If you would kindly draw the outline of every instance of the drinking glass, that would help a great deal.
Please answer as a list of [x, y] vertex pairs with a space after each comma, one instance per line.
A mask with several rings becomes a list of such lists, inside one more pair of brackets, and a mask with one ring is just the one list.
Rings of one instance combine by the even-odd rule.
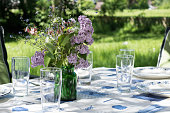
[[120, 49], [119, 54], [120, 55], [132, 55], [133, 57], [133, 66], [134, 68], [135, 55], [135, 50], [133, 49]]
[[122, 55], [122, 54], [125, 55], [131, 55], [135, 57], [135, 50], [133, 49], [120, 49], [119, 54]]
[[62, 70], [60, 68], [52, 67], [48, 67], [40, 69], [41, 74], [40, 78], [41, 84], [41, 99], [42, 111], [45, 112], [49, 112], [54, 111], [58, 112], [60, 107], [61, 90], [62, 80]]
[[78, 83], [82, 85], [90, 85], [91, 83], [91, 79], [93, 64], [93, 53], [91, 50], [90, 52], [87, 57], [87, 58], [89, 65], [88, 67], [84, 68], [76, 69], [75, 71], [78, 77]]
[[131, 90], [132, 72], [133, 74], [133, 61], [134, 57], [131, 55], [117, 55], [116, 58], [116, 67], [117, 81], [117, 85], [118, 91], [122, 92], [122, 93], [126, 92], [130, 92]]
[[28, 95], [28, 86], [30, 69], [30, 59], [27, 57], [13, 57], [12, 60], [12, 68], [11, 66], [12, 74], [12, 79], [13, 89], [13, 93], [15, 97], [22, 97]]

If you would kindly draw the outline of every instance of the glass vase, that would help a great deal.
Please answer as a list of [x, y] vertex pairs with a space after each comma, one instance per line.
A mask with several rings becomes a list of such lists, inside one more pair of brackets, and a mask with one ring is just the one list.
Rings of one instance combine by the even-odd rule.
[[77, 89], [76, 91], [77, 85], [77, 76], [75, 72], [74, 71], [74, 67], [66, 66], [67, 67], [63, 67], [62, 70], [62, 83], [61, 96], [61, 100], [64, 101], [69, 101], [76, 100], [77, 94]]

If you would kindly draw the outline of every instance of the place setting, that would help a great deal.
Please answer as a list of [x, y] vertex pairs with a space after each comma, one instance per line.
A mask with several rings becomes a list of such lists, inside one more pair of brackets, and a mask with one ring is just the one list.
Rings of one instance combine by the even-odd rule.
[[149, 93], [158, 95], [168, 97], [170, 97], [170, 79], [169, 81], [170, 75], [170, 68], [154, 67], [138, 67], [140, 68], [135, 68], [133, 72], [133, 75], [135, 78], [143, 80], [143, 82], [136, 83], [135, 85], [138, 91], [144, 93]]
[[1, 98], [6, 95], [8, 95], [11, 91], [12, 90], [8, 87], [4, 86], [0, 86], [0, 98]]

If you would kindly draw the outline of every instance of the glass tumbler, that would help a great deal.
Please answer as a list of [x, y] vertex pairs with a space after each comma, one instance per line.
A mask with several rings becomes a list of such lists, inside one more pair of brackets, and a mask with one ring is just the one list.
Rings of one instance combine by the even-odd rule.
[[48, 67], [40, 69], [41, 77], [40, 75], [41, 87], [41, 99], [42, 111], [45, 112], [49, 112], [54, 111], [58, 112], [60, 107], [61, 90], [62, 82], [62, 70], [60, 68], [52, 67]]
[[120, 49], [119, 54], [120, 55], [132, 55], [133, 57], [133, 65], [134, 67], [135, 55], [135, 50], [133, 49]]
[[87, 60], [89, 64], [89, 66], [85, 68], [76, 69], [75, 71], [78, 77], [78, 83], [82, 85], [90, 85], [91, 83], [92, 70], [93, 66], [93, 53], [91, 50], [87, 57]]
[[131, 90], [131, 85], [133, 70], [133, 61], [134, 57], [131, 55], [117, 55], [116, 58], [116, 67], [117, 83], [117, 87], [118, 91], [120, 91], [122, 93], [130, 92]]
[[30, 59], [27, 57], [13, 57], [12, 60], [11, 71], [12, 69], [12, 76], [13, 92], [14, 96], [18, 97], [22, 96], [20, 97], [28, 95], [28, 86], [30, 69]]

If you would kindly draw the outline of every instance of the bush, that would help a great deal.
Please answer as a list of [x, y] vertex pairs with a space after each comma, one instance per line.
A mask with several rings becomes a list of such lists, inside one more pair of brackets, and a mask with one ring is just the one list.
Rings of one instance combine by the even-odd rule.
[[105, 0], [104, 3], [101, 8], [101, 13], [105, 15], [108, 13], [109, 15], [113, 15], [114, 14], [116, 10], [122, 10], [126, 8], [127, 8], [127, 1], [125, 0]]
[[79, 7], [80, 10], [84, 10], [93, 9], [95, 8], [95, 5], [93, 1], [91, 0], [79, 0], [78, 2], [80, 6]]
[[[94, 16], [96, 17], [91, 17], [93, 22], [93, 26], [95, 31], [95, 33], [101, 33], [112, 32], [116, 30], [120, 30], [120, 32], [126, 33], [124, 32], [131, 33], [141, 33], [146, 32], [159, 33], [157, 34], [162, 33], [160, 34], [164, 33], [165, 28], [166, 26], [170, 26], [170, 18], [158, 17], [123, 17], [105, 16]], [[163, 26], [163, 22], [164, 20], [164, 24]]]
[[129, 8], [132, 9], [147, 9], [148, 7], [148, 2], [147, 1], [149, 0], [139, 0], [133, 1], [135, 0], [130, 0], [129, 3]]
[[160, 6], [161, 9], [170, 9], [170, 0], [163, 0]]

